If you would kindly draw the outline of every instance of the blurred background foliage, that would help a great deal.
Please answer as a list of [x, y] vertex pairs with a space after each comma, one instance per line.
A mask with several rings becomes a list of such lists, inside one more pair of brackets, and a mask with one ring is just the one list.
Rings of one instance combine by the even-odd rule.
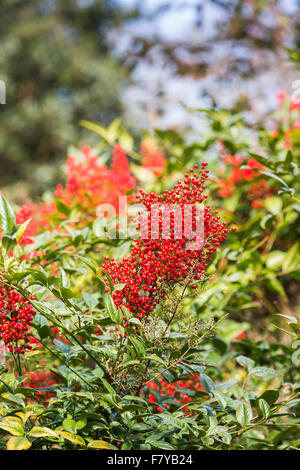
[[0, 121], [0, 133], [1, 185], [8, 184], [21, 179], [28, 182], [28, 188], [37, 192], [47, 189], [58, 177], [54, 162], [65, 157], [68, 144], [78, 141], [78, 120], [85, 118], [108, 123], [121, 112], [122, 106], [119, 93], [119, 85], [126, 76], [126, 71], [112, 53], [107, 38], [109, 29], [119, 25], [128, 17], [129, 11], [121, 8], [113, 1], [96, 0], [91, 2], [79, 1], [66, 2], [47, 0], [32, 0], [26, 1], [8, 0], [1, 2], [0, 17], [0, 77], [6, 84], [7, 93], [5, 106], [1, 106]]
[[174, 0], [75, 0], [68, 2], [49, 0], [1, 0], [0, 5], [0, 79], [6, 83], [6, 104], [0, 107], [0, 185], [8, 197], [20, 203], [27, 196], [38, 196], [55, 186], [63, 177], [60, 165], [64, 163], [69, 145], [93, 144], [94, 137], [78, 125], [81, 119], [97, 121], [105, 125], [117, 116], [123, 116], [126, 126], [137, 137], [144, 128], [182, 129], [187, 134], [200, 135], [207, 124], [204, 117], [200, 122], [184, 106], [211, 108], [216, 106], [243, 110], [247, 119], [254, 123], [275, 105], [275, 93], [278, 88], [290, 91], [292, 81], [297, 77], [287, 58], [285, 47], [297, 49], [300, 40], [299, 29], [299, 0], [272, 1], [266, 0]]

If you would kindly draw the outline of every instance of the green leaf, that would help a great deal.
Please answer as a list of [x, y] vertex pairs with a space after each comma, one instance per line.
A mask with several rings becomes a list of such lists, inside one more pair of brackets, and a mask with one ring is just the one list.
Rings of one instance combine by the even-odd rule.
[[112, 386], [111, 386], [107, 380], [102, 377], [100, 377], [102, 382], [107, 390], [113, 395], [115, 395], [115, 391]]
[[150, 354], [152, 355], [147, 355], [142, 359], [146, 360], [150, 360], [152, 361], [162, 363], [160, 364], [165, 365], [165, 363], [163, 359], [158, 356], [154, 354]]
[[255, 364], [255, 362], [251, 359], [245, 356], [241, 355], [240, 355], [236, 357], [236, 361], [241, 365], [246, 368], [249, 373], [253, 368]]
[[292, 150], [288, 150], [286, 156], [283, 167], [287, 172], [290, 168], [290, 165], [293, 160], [293, 155], [291, 151]]
[[162, 441], [157, 441], [153, 440], [149, 441], [148, 439], [147, 443], [148, 443], [153, 447], [158, 449], [169, 450], [174, 450], [175, 448], [174, 446], [169, 443]]
[[8, 234], [12, 234], [15, 228], [15, 215], [13, 210], [7, 200], [1, 195], [0, 196], [0, 226], [3, 230], [5, 232]]
[[63, 426], [65, 430], [72, 433], [76, 433], [76, 422], [74, 420], [66, 418], [66, 419], [63, 420]]
[[267, 209], [270, 212], [274, 215], [280, 214], [282, 209], [282, 200], [281, 198], [277, 196], [273, 196], [273, 197], [268, 198], [264, 201], [264, 205]]
[[210, 377], [209, 377], [205, 374], [200, 374], [200, 382], [205, 391], [211, 392], [216, 389], [214, 383]]
[[61, 341], [60, 341], [55, 338], [54, 341], [55, 349], [64, 353], [68, 353], [70, 350], [70, 346], [66, 344]]
[[279, 375], [279, 372], [276, 371], [272, 369], [265, 367], [254, 367], [249, 373], [249, 375], [254, 375], [258, 377], [262, 378], [266, 380], [269, 380]]
[[263, 399], [261, 397], [258, 401], [258, 406], [264, 418], [267, 418], [269, 416], [270, 412], [270, 408], [269, 404]]
[[111, 296], [110, 295], [106, 295], [105, 298], [105, 304], [110, 317], [115, 323], [119, 324], [122, 322], [123, 318], [122, 312], [121, 311], [115, 304]]
[[84, 127], [99, 135], [101, 137], [107, 142], [111, 144], [113, 144], [115, 140], [111, 140], [111, 137], [109, 131], [105, 128], [99, 124], [90, 121], [82, 120], [79, 124]]
[[278, 250], [276, 250], [269, 253], [268, 254], [266, 258], [266, 265], [269, 269], [274, 270], [278, 269], [282, 264], [283, 261], [285, 257], [285, 253]]
[[237, 420], [242, 427], [246, 427], [251, 420], [253, 415], [252, 416], [252, 411], [251, 406], [247, 403], [241, 403], [238, 408], [236, 412], [236, 416]]
[[282, 264], [282, 268], [284, 272], [288, 272], [292, 270], [300, 264], [300, 257], [299, 242], [295, 242], [289, 249], [285, 254]]
[[23, 235], [26, 229], [30, 222], [31, 222], [32, 218], [30, 218], [23, 223], [23, 224], [18, 227], [16, 234], [16, 241], [18, 242]]
[[259, 172], [261, 173], [280, 182], [284, 188], [285, 187], [286, 189], [290, 189], [286, 183], [285, 182], [285, 181], [280, 178], [280, 177], [273, 173], [268, 171], [263, 171]]
[[126, 283], [121, 283], [123, 284], [115, 284], [114, 287], [114, 291], [119, 291], [123, 290], [126, 285]]
[[139, 339], [130, 336], [129, 338], [131, 342], [133, 345], [138, 357], [144, 357], [146, 352], [145, 346], [143, 344]]
[[279, 396], [279, 390], [267, 390], [261, 395], [260, 399], [262, 399], [265, 401], [271, 406], [278, 400]]
[[71, 209], [65, 202], [60, 199], [55, 199], [55, 205], [59, 213], [61, 213], [67, 216], [69, 216], [71, 211]]
[[267, 158], [258, 154], [257, 154], [250, 152], [249, 151], [249, 155], [251, 155], [256, 161], [260, 163], [264, 166], [273, 170], [277, 169], [276, 168], [273, 162]]
[[60, 292], [62, 297], [64, 301], [66, 301], [75, 296], [72, 290], [68, 288], [64, 287], [60, 287]]
[[10, 401], [14, 403], [17, 403], [18, 405], [25, 406], [22, 396], [23, 395], [17, 394], [15, 395], [11, 393], [5, 392], [7, 393], [3, 393], [2, 396], [4, 399]]
[[2, 243], [3, 249], [7, 252], [9, 252], [13, 250], [16, 244], [16, 240], [14, 235], [10, 235], [4, 234], [2, 237]]
[[97, 305], [98, 304], [98, 300], [95, 296], [90, 294], [86, 292], [82, 294], [85, 302], [90, 309], [94, 309]]

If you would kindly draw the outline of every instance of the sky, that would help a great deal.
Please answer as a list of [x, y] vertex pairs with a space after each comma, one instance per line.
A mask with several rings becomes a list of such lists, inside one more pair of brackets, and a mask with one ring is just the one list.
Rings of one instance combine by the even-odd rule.
[[[254, 111], [259, 114], [276, 107], [276, 90], [281, 89], [288, 90], [292, 86], [285, 79], [281, 70], [277, 70], [276, 63], [273, 58], [269, 57], [271, 68], [259, 76], [241, 81], [239, 77], [234, 77], [225, 85], [221, 85], [217, 78], [211, 75], [196, 80], [190, 76], [175, 76], [173, 66], [166, 66], [158, 54], [153, 54], [153, 60], [148, 63], [141, 61], [135, 68], [132, 74], [134, 84], [124, 89], [123, 95], [126, 106], [126, 120], [139, 123], [141, 127], [160, 127], [164, 128], [185, 127], [192, 127], [198, 132], [200, 121], [184, 109], [181, 103], [194, 108], [205, 108], [210, 106], [210, 102], [205, 95], [205, 90], [209, 89], [217, 97], [217, 101], [220, 107], [230, 107], [235, 99], [244, 94], [250, 97], [254, 104]], [[224, 19], [224, 11], [205, 0], [172, 0], [172, 9], [163, 9], [164, 4], [169, 3], [164, 0], [118, 0], [120, 4], [130, 7], [139, 6], [146, 18], [128, 24], [127, 29], [128, 35], [124, 34], [119, 41], [119, 51], [124, 53], [130, 45], [130, 29], [137, 33], [145, 36], [154, 34], [165, 41], [183, 42], [187, 40], [200, 44], [202, 36], [207, 42], [213, 33], [215, 20]], [[216, 64], [228, 55], [230, 45], [222, 44], [214, 50], [213, 60]], [[286, 14], [294, 14], [297, 10], [296, 0], [279, 0], [280, 7]], [[195, 28], [195, 7], [200, 3], [204, 4], [201, 14], [203, 20], [200, 28]], [[253, 57], [247, 57], [247, 50], [239, 45], [235, 50], [235, 54], [252, 61]], [[159, 15], [145, 19], [156, 11], [159, 6], [161, 10]], [[163, 107], [165, 112], [159, 117], [156, 111]], [[273, 19], [265, 15], [264, 20], [266, 25]]]

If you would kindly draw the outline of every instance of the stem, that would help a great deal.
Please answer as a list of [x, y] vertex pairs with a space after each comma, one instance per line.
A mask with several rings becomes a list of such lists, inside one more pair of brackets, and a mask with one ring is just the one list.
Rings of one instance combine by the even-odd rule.
[[[269, 417], [259, 419], [259, 420], [252, 424], [238, 431], [233, 432], [232, 434], [236, 434], [236, 436], [240, 436], [243, 433], [261, 424], [262, 424], [272, 418], [271, 414]], [[273, 411], [273, 413], [277, 413], [281, 408], [285, 406], [290, 402], [296, 398], [300, 395], [300, 392], [298, 392], [286, 401], [282, 403], [279, 404]]]
[[46, 349], [55, 357], [58, 359], [69, 369], [81, 380], [94, 390], [96, 388], [89, 383], [82, 377], [70, 366], [69, 366], [67, 362], [58, 355], [51, 350], [48, 346], [40, 340], [38, 340], [43, 346]]
[[22, 287], [9, 284], [9, 283], [1, 280], [2, 283], [6, 285], [13, 288], [21, 293], [26, 299], [35, 309], [36, 310], [38, 310], [40, 314], [46, 318], [55, 325], [63, 329], [65, 333], [65, 336], [69, 335], [98, 366], [102, 369], [102, 364], [90, 353], [76, 337], [76, 336], [69, 332], [65, 326], [59, 321], [58, 320], [54, 321], [53, 318], [48, 318], [48, 315], [47, 315], [36, 306], [35, 306], [27, 295], [24, 291]]
[[177, 312], [178, 308], [184, 297], [184, 295], [188, 285], [188, 282], [187, 282], [183, 289], [181, 294], [176, 303], [172, 314], [162, 335], [161, 338], [164, 337], [173, 320], [174, 319]]
[[22, 376], [22, 369], [21, 365], [20, 356], [18, 352], [16, 355], [13, 353], [12, 353], [18, 372], [19, 376]]
[[[168, 330], [171, 324], [175, 317], [179, 307], [184, 297], [187, 288], [194, 273], [194, 271], [196, 267], [196, 264], [191, 270], [191, 271], [188, 277], [180, 295], [177, 299], [173, 311], [169, 320], [160, 338], [160, 339], [164, 337]], [[140, 383], [135, 394], [137, 396], [138, 396], [143, 385], [144, 379], [148, 371], [150, 364], [151, 360], [149, 359], [146, 365], [146, 367], [141, 379]], [[164, 372], [171, 366], [168, 367], [168, 368], [163, 371]], [[159, 373], [158, 376], [162, 374], [163, 373]], [[151, 380], [149, 380], [145, 383], [147, 383]], [[185, 352], [183, 356], [182, 357], [187, 353]]]

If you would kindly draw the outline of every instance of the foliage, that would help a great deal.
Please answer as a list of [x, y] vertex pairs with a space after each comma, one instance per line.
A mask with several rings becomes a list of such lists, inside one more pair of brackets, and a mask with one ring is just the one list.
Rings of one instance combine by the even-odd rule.
[[[171, 200], [180, 205], [184, 198], [197, 200], [200, 191], [208, 214], [204, 223], [208, 242], [211, 238], [209, 227], [215, 227], [211, 246], [205, 245], [196, 253], [192, 249], [190, 260], [182, 258], [178, 248], [178, 260], [172, 258], [174, 231], [170, 240], [164, 240], [160, 225], [157, 241], [148, 252], [147, 242], [122, 231], [122, 212], [117, 209], [114, 216], [98, 213], [99, 203], [115, 203], [114, 191], [104, 191], [111, 177], [113, 183], [118, 167], [107, 167], [100, 154], [97, 164], [92, 150], [79, 152], [70, 161], [66, 185], [58, 188], [46, 212], [43, 202], [28, 214], [24, 207], [15, 212], [3, 196], [0, 207], [2, 234], [1, 257], [1, 291], [14, 291], [35, 310], [30, 328], [30, 349], [23, 354], [17, 348], [25, 341], [14, 336], [5, 339], [0, 380], [0, 447], [10, 449], [92, 448], [99, 449], [295, 449], [299, 447], [299, 330], [298, 296], [300, 275], [299, 226], [299, 110], [297, 105], [281, 94], [281, 107], [273, 118], [273, 130], [246, 127], [241, 115], [221, 111], [205, 111], [211, 121], [211, 130], [201, 142], [187, 143], [177, 132], [157, 130], [154, 137], [146, 136], [140, 152], [118, 121], [107, 128], [89, 123], [84, 124], [98, 133], [126, 169], [124, 185], [118, 184], [118, 190], [129, 197], [129, 204], [136, 202], [132, 189], [142, 187], [141, 197], [144, 202]], [[17, 321], [18, 310], [5, 307], [1, 314]], [[214, 169], [213, 175], [206, 170], [208, 155]], [[108, 179], [99, 180], [99, 168]], [[194, 254], [198, 271], [194, 273]], [[94, 163], [85, 159], [88, 154]]]

